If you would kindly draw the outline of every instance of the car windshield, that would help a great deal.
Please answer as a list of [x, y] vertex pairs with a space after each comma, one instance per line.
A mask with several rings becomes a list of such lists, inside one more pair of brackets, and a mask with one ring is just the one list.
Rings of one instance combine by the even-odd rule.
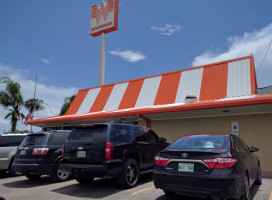
[[73, 130], [68, 137], [68, 141], [69, 140], [72, 142], [77, 142], [89, 144], [98, 144], [105, 143], [107, 139], [107, 134], [108, 126], [106, 125], [92, 125], [94, 126], [78, 127], [74, 129]]
[[27, 136], [20, 145], [20, 146], [24, 146], [39, 145], [46, 145], [48, 137], [46, 134], [33, 134], [28, 136]]
[[195, 150], [207, 150], [226, 149], [227, 147], [227, 137], [223, 135], [204, 135], [202, 136], [192, 136], [184, 137], [178, 140], [169, 146], [168, 148], [173, 149]]

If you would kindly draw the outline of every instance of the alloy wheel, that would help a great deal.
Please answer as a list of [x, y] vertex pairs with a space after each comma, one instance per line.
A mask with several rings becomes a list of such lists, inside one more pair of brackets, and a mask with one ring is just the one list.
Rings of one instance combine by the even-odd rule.
[[70, 175], [70, 173], [62, 168], [62, 167], [59, 166], [57, 172], [57, 176], [58, 176], [60, 180], [64, 180], [68, 179], [68, 178]]
[[127, 180], [129, 183], [133, 185], [137, 180], [138, 175], [137, 172], [138, 174], [137, 170], [137, 166], [133, 163], [132, 163], [128, 166], [126, 174]]

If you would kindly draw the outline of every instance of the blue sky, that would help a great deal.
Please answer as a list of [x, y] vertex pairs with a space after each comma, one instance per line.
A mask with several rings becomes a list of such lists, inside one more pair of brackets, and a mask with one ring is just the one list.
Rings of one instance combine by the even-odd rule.
[[[258, 69], [272, 37], [272, 0], [266, 0], [259, 1], [253, 0], [241, 0], [237, 1], [231, 0], [220, 1], [216, 0], [167, 0], [120, 0], [119, 15], [119, 30], [106, 35], [106, 65], [105, 84], [128, 80], [210, 63], [253, 54], [255, 59], [255, 67]], [[95, 4], [101, 4], [101, 0], [15, 0], [0, 0], [0, 76], [8, 76], [21, 83], [22, 89], [25, 99], [32, 98], [34, 86], [35, 74], [38, 74], [37, 98], [44, 99], [48, 108], [44, 111], [37, 113], [35, 117], [37, 118], [57, 115], [65, 97], [74, 94], [79, 89], [97, 86], [98, 82], [100, 37], [93, 37], [89, 35], [89, 27], [91, 6]], [[271, 48], [262, 67], [258, 72], [257, 77], [259, 87], [272, 85], [272, 50]], [[4, 110], [0, 107], [0, 132], [9, 129], [9, 122], [3, 119]], [[30, 129], [20, 123], [18, 129]], [[1, 90], [4, 85], [0, 85]]]

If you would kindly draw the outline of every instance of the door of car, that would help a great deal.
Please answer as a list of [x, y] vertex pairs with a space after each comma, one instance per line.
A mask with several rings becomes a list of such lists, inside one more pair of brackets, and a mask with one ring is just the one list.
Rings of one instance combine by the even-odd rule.
[[[251, 184], [254, 180], [256, 175], [255, 172], [254, 167], [255, 169], [254, 156], [253, 157], [252, 153], [249, 148], [239, 137], [235, 136], [233, 137], [234, 141], [236, 150], [240, 156], [239, 156], [242, 161], [243, 162], [246, 169], [247, 169], [249, 173], [249, 177]], [[243, 173], [245, 172], [240, 172]], [[256, 172], [257, 174], [257, 171]]]
[[137, 151], [141, 161], [140, 164], [140, 168], [143, 169], [149, 167], [149, 164], [148, 159], [149, 161], [148, 152], [150, 151], [149, 148], [149, 143], [148, 143], [144, 129], [140, 127], [134, 127], [134, 133], [136, 144]]
[[248, 155], [248, 160], [250, 163], [249, 170], [250, 168], [250, 177], [252, 184], [256, 178], [258, 167], [258, 159], [257, 161], [256, 157], [251, 150], [250, 146], [249, 148], [248, 146], [240, 137], [239, 139]]
[[149, 143], [149, 151], [147, 153], [149, 166], [152, 167], [154, 164], [154, 157], [160, 152], [161, 148], [161, 144], [158, 136], [153, 130], [149, 129], [145, 129], [146, 134], [148, 143]]

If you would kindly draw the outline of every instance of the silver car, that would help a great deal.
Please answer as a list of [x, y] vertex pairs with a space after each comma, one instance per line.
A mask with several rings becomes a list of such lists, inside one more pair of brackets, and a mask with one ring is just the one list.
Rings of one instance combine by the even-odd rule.
[[2, 174], [6, 172], [7, 170], [12, 175], [16, 175], [16, 172], [12, 169], [11, 165], [12, 163], [18, 147], [22, 141], [28, 134], [1, 134], [0, 137], [0, 174]]

